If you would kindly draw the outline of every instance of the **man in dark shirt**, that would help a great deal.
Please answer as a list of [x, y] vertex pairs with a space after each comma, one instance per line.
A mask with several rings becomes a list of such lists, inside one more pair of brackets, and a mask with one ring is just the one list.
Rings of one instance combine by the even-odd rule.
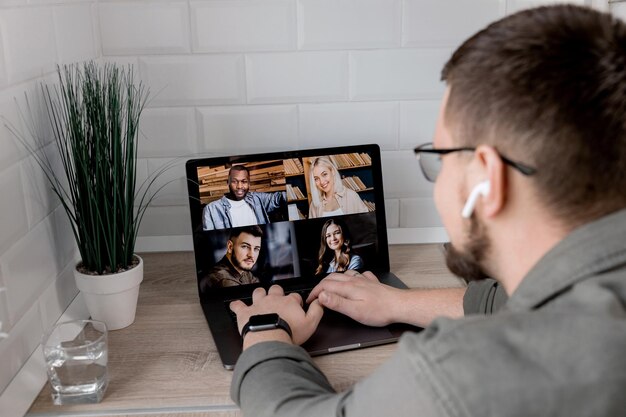
[[442, 302], [446, 315], [460, 318], [435, 318], [422, 333], [406, 332], [392, 357], [367, 378], [341, 392], [337, 392], [300, 346], [315, 330], [323, 313], [322, 306], [341, 311], [366, 324], [381, 325], [393, 322], [418, 323], [425, 318], [419, 291], [384, 287], [372, 273], [332, 274], [313, 291], [306, 313], [297, 295], [285, 295], [279, 286], [255, 289], [251, 307], [236, 301], [231, 304], [241, 330], [253, 315], [255, 323], [270, 319], [277, 324], [246, 333], [231, 387], [231, 395], [244, 414], [258, 417], [383, 416], [622, 416], [626, 407], [626, 122], [626, 24], [607, 14], [574, 5], [558, 5], [521, 11], [494, 23], [464, 42], [445, 65], [441, 76], [447, 84], [433, 142], [415, 148], [424, 177], [434, 183], [434, 201], [452, 243], [446, 255], [451, 271], [471, 279], [484, 278], [483, 271], [499, 283], [484, 282], [479, 295], [472, 283], [463, 300], [486, 311], [500, 303], [502, 289], [509, 298], [496, 314], [462, 316], [463, 290]]
[[224, 256], [208, 273], [201, 281], [199, 290], [204, 291], [209, 287], [227, 287], [248, 284], [258, 283], [259, 279], [251, 272], [257, 260], [261, 249], [263, 233], [259, 226], [250, 226], [248, 227], [233, 229], [227, 242], [227, 250]]

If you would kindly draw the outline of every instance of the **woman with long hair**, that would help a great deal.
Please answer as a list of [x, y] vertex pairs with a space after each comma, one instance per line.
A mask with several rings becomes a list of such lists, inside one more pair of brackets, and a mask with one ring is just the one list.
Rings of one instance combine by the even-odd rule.
[[309, 218], [325, 217], [356, 213], [363, 213], [368, 212], [367, 207], [356, 192], [344, 186], [337, 168], [330, 158], [326, 156], [314, 158], [311, 163], [309, 171], [309, 189], [311, 196], [311, 201], [309, 209]]
[[334, 272], [341, 272], [349, 270], [357, 270], [363, 268], [363, 261], [360, 256], [352, 253], [350, 234], [348, 229], [343, 221], [336, 219], [330, 219], [324, 223], [321, 233], [321, 240], [318, 258], [318, 266], [315, 273], [319, 274], [323, 272], [329, 273]]

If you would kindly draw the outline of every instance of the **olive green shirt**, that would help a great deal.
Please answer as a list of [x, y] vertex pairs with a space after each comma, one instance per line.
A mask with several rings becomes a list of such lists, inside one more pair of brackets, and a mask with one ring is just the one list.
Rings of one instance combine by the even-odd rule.
[[[471, 314], [458, 320], [439, 318], [421, 333], [407, 333], [401, 339], [393, 356], [370, 376], [346, 391], [337, 393], [304, 350], [299, 347], [277, 342], [256, 344], [242, 354], [236, 366], [230, 393], [247, 417], [279, 416], [319, 417], [326, 416], [498, 416], [618, 416], [626, 413], [626, 209], [579, 228], [548, 252], [530, 271], [504, 306], [492, 315]], [[498, 287], [489, 282], [481, 285], [470, 285], [465, 312], [491, 312], [497, 308]]]

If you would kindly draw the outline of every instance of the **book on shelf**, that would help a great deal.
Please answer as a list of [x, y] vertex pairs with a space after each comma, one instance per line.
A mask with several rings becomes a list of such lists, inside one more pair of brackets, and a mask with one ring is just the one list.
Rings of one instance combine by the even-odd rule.
[[291, 158], [293, 159], [288, 159], [284, 160], [284, 164], [285, 174], [288, 175], [299, 175], [304, 173], [304, 169], [302, 164], [300, 160], [297, 158]]
[[366, 186], [358, 176], [347, 176], [342, 178], [342, 182], [344, 186], [355, 191], [359, 191], [367, 189], [367, 187]]
[[304, 199], [306, 198], [298, 186], [294, 186], [290, 184], [286, 184], [286, 188], [287, 196], [288, 200], [293, 200]]
[[301, 220], [306, 218], [295, 204], [289, 204], [288, 206], [288, 210], [289, 220]]
[[375, 203], [371, 202], [367, 200], [363, 200], [363, 202], [366, 206], [368, 208], [369, 212], [374, 212], [375, 210]]
[[371, 159], [368, 154], [364, 153], [349, 153], [347, 154], [329, 155], [334, 164], [340, 169], [350, 168], [355, 167], [366, 166], [371, 165]]

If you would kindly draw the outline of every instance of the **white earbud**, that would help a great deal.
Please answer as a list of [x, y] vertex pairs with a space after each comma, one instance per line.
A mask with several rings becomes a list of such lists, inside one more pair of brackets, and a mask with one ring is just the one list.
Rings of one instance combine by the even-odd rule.
[[473, 212], [479, 196], [487, 196], [490, 191], [490, 181], [486, 180], [476, 185], [471, 192], [464, 206], [461, 214], [463, 218], [470, 218]]

